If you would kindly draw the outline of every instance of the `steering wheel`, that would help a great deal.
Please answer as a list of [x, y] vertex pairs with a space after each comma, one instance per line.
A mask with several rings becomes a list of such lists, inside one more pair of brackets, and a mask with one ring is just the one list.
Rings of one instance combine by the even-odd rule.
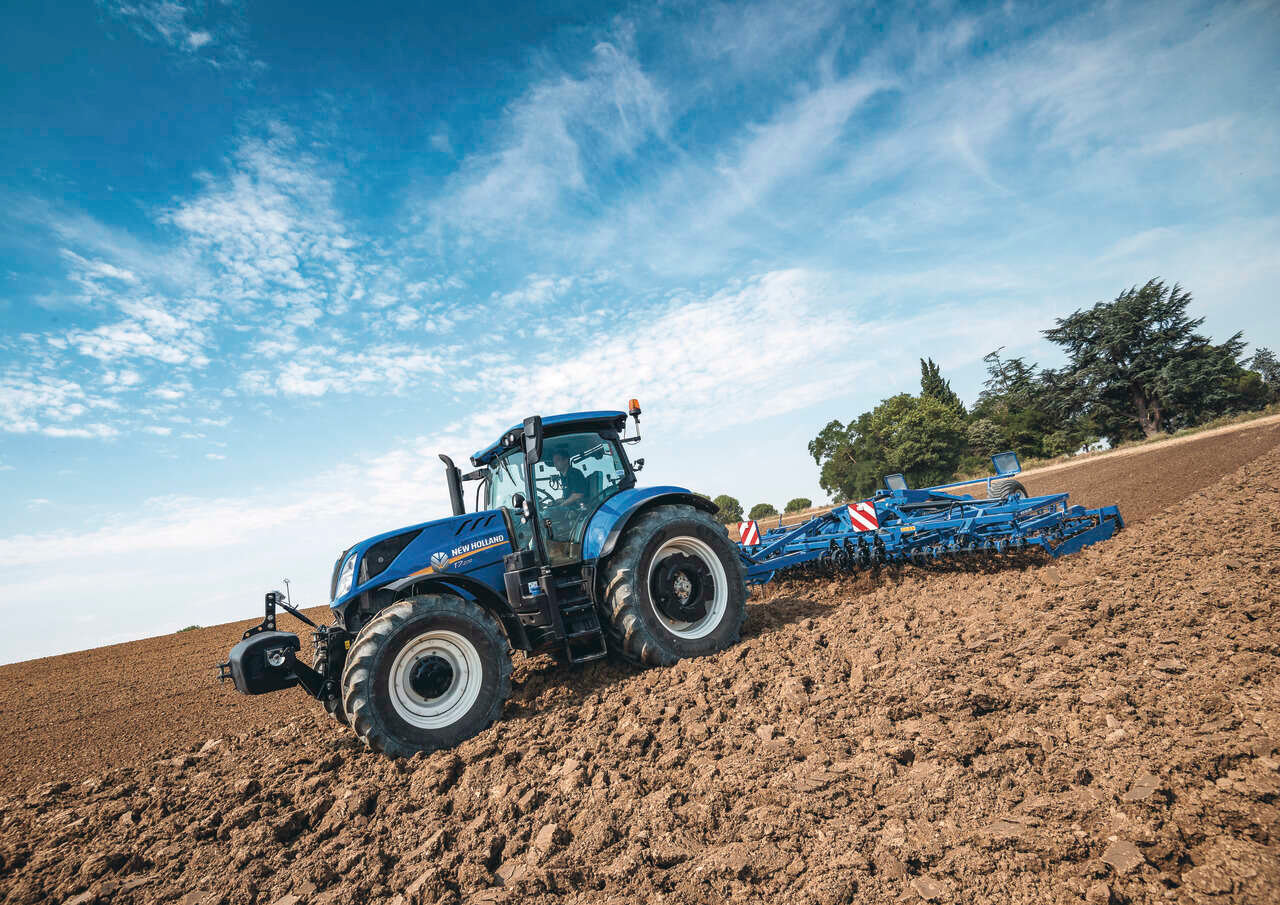
[[537, 492], [540, 506], [550, 506], [555, 505], [558, 501], [554, 498], [550, 492], [542, 488], [537, 488]]

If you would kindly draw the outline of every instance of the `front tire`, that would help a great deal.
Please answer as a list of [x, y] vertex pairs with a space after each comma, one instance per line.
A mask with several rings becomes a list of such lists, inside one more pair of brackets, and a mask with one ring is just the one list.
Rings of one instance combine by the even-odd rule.
[[726, 649], [738, 641], [746, 613], [745, 575], [736, 546], [728, 539], [724, 527], [706, 513], [687, 505], [661, 506], [641, 515], [627, 530], [620, 545], [605, 568], [605, 599], [609, 620], [607, 629], [612, 648], [628, 661], [643, 665], [670, 665], [684, 658], [702, 656]]
[[404, 757], [454, 746], [484, 730], [497, 719], [510, 692], [511, 659], [507, 640], [496, 618], [475, 603], [448, 595], [423, 595], [396, 602], [380, 612], [359, 632], [348, 654], [342, 680], [342, 705], [357, 735], [372, 749], [394, 757]]

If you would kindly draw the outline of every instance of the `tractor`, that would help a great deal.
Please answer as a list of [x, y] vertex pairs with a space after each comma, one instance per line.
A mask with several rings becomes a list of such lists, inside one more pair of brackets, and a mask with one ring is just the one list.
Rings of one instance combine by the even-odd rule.
[[[645, 460], [628, 458], [626, 446], [639, 441], [640, 404], [631, 399], [627, 411], [596, 411], [527, 418], [470, 458], [475, 470], [464, 473], [442, 454], [452, 516], [387, 532], [355, 544], [336, 558], [330, 585], [331, 625], [317, 625], [277, 591], [266, 594], [264, 621], [246, 631], [218, 672], [242, 693], [254, 695], [300, 686], [370, 748], [396, 758], [453, 746], [489, 727], [499, 717], [510, 690], [513, 650], [549, 654], [571, 665], [613, 656], [640, 666], [662, 666], [723, 650], [737, 642], [746, 614], [746, 570], [739, 546], [730, 540], [710, 500], [677, 486], [638, 487], [637, 476]], [[282, 608], [314, 628], [312, 664], [301, 662], [299, 636], [276, 628], [276, 612]], [[476, 482], [474, 512], [465, 511], [464, 482]], [[627, 415], [634, 420], [635, 432], [627, 436]]]

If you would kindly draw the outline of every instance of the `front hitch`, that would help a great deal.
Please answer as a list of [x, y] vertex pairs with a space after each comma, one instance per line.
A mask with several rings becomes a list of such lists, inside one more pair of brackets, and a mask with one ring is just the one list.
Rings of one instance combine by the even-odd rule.
[[259, 625], [251, 627], [244, 632], [242, 638], [246, 639], [255, 634], [265, 631], [274, 631], [276, 627], [276, 606], [281, 607], [312, 628], [319, 628], [316, 623], [285, 601], [284, 595], [277, 591], [270, 591], [265, 596], [265, 614], [264, 619]]
[[265, 594], [265, 613], [263, 621], [245, 631], [240, 642], [232, 648], [228, 661], [217, 665], [219, 680], [231, 679], [239, 692], [249, 695], [264, 694], [300, 685], [312, 696], [321, 699], [327, 696], [329, 682], [326, 677], [297, 659], [296, 654], [301, 645], [297, 635], [276, 630], [276, 606], [281, 607], [312, 627], [319, 628], [316, 624], [285, 601], [279, 592], [273, 591]]

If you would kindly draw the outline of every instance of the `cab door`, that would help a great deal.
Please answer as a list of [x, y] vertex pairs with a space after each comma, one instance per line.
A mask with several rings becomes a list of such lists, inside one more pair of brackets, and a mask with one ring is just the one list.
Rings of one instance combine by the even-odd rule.
[[605, 501], [618, 492], [628, 483], [628, 468], [615, 440], [596, 433], [583, 432], [547, 438], [542, 459], [533, 466], [538, 516], [542, 521], [549, 559], [552, 566], [580, 563], [582, 559], [583, 538], [590, 518]]
[[521, 509], [515, 505], [515, 498], [517, 494], [527, 499], [532, 497], [524, 481], [524, 467], [525, 457], [523, 451], [516, 449], [502, 456], [490, 466], [485, 488], [486, 508], [502, 510], [509, 527], [513, 546], [516, 551], [534, 551], [534, 539], [532, 525]]

